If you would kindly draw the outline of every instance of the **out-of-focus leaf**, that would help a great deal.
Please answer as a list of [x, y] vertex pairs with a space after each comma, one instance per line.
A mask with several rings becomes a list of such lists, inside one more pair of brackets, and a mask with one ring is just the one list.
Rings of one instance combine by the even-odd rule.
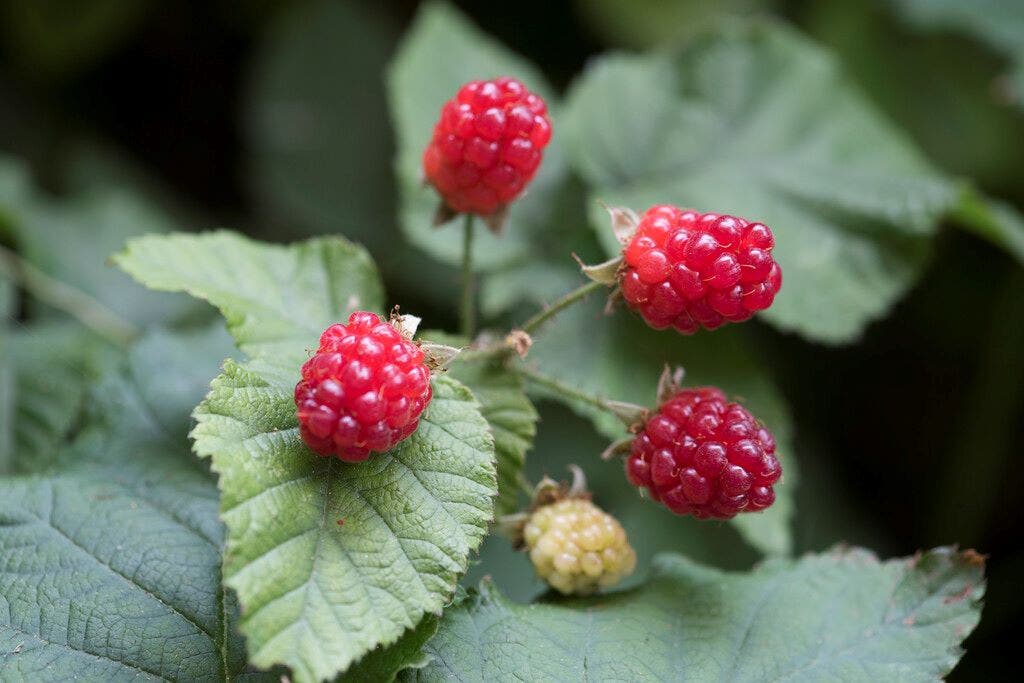
[[649, 582], [637, 589], [590, 598], [531, 605], [512, 604], [488, 581], [444, 617], [438, 633], [425, 647], [435, 660], [422, 669], [403, 673], [403, 681], [483, 681], [519, 678], [538, 681], [595, 680], [663, 681], [864, 680], [931, 681], [949, 674], [962, 655], [960, 644], [978, 623], [984, 589], [983, 562], [977, 553], [940, 548], [917, 557], [881, 562], [867, 551], [842, 549], [793, 561], [774, 560], [747, 574], [721, 572], [668, 553], [659, 557]]
[[[797, 477], [795, 458], [790, 445], [790, 419], [784, 401], [745, 345], [741, 329], [729, 328], [683, 337], [671, 331], [658, 332], [650, 329], [631, 313], [620, 309], [611, 316], [603, 314], [604, 303], [599, 296], [592, 296], [588, 301], [562, 312], [558, 320], [538, 332], [525, 364], [570, 387], [610, 399], [650, 406], [654, 404], [658, 379], [666, 364], [686, 368], [686, 385], [714, 385], [720, 387], [730, 396], [741, 400], [777, 437], [785, 481], [776, 486], [777, 502], [765, 512], [738, 516], [733, 520], [747, 541], [766, 553], [787, 553], [792, 545], [790, 521], [793, 514], [792, 493]], [[584, 402], [569, 400], [568, 405], [591, 420], [610, 440], [621, 437], [625, 430], [616, 418]], [[539, 388], [540, 393], [561, 401], [567, 400], [562, 394]]]
[[658, 45], [677, 43], [720, 21], [725, 17], [750, 14], [763, 9], [772, 4], [770, 0], [576, 0], [577, 12], [603, 36], [614, 45], [632, 48], [646, 48]]
[[[777, 326], [817, 340], [839, 342], [854, 340], [868, 322], [880, 316], [918, 277], [939, 217], [958, 199], [958, 188], [934, 172], [901, 134], [876, 113], [843, 76], [830, 57], [819, 48], [780, 26], [759, 23], [731, 25], [692, 42], [676, 58], [609, 56], [593, 64], [571, 91], [565, 119], [565, 135], [574, 165], [607, 203], [642, 210], [655, 203], [674, 203], [702, 210], [736, 214], [771, 225], [776, 237], [775, 255], [784, 272], [784, 288], [764, 317]], [[591, 216], [610, 253], [617, 251], [603, 210], [595, 206]]]
[[[110, 371], [90, 393], [92, 400], [84, 429], [72, 446], [58, 444], [48, 460], [62, 462], [61, 469], [47, 477], [18, 477], [0, 481], [0, 661], [0, 679], [7, 681], [276, 680], [280, 677], [248, 672], [244, 644], [235, 629], [238, 606], [221, 582], [222, 527], [217, 515], [218, 493], [210, 473], [189, 454], [182, 422], [169, 429], [159, 426], [164, 418], [182, 420], [181, 407], [198, 393], [194, 382], [168, 383], [157, 396], [147, 395], [145, 371], [179, 372], [186, 377], [217, 367], [205, 352], [213, 333], [203, 338], [155, 331], [133, 350], [123, 365]], [[188, 343], [195, 355], [168, 350]], [[147, 405], [154, 397], [165, 402], [161, 405]]]
[[1019, 105], [1024, 105], [1024, 4], [1016, 0], [973, 0], [969, 3], [956, 0], [891, 0], [906, 20], [924, 29], [952, 29], [962, 31], [989, 45], [1004, 54], [1010, 62], [1007, 93]]

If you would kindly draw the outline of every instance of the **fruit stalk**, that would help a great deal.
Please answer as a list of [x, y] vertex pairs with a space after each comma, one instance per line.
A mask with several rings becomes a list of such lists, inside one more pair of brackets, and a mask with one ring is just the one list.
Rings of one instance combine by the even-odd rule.
[[464, 218], [463, 251], [461, 281], [460, 330], [463, 337], [471, 340], [475, 331], [475, 312], [474, 279], [472, 260], [474, 256], [472, 252], [474, 233], [473, 214], [467, 212]]

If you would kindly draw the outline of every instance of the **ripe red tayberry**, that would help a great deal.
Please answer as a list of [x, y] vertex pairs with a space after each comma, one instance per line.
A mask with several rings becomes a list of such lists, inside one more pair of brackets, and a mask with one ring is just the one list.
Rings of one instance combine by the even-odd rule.
[[781, 270], [771, 254], [775, 241], [768, 226], [731, 216], [711, 213], [703, 214], [666, 205], [648, 208], [624, 250], [624, 265], [619, 274], [619, 282], [624, 299], [648, 324], [657, 329], [672, 327], [684, 334], [692, 334], [702, 327], [712, 330], [728, 322], [742, 322], [771, 305], [782, 284]]
[[652, 497], [677, 514], [705, 518], [728, 519], [743, 511], [760, 511], [770, 506], [775, 500], [773, 485], [781, 478], [781, 466], [775, 455], [776, 446], [774, 438], [742, 405], [729, 402], [723, 392], [716, 388], [681, 389], [660, 405], [656, 413], [648, 419], [632, 443], [626, 466], [627, 478], [636, 486], [646, 488]]
[[433, 185], [452, 211], [494, 216], [519, 195], [538, 170], [544, 148], [552, 136], [545, 101], [514, 78], [503, 77], [488, 81], [472, 81], [462, 86], [455, 97], [445, 104], [423, 157], [423, 164], [426, 180]]
[[424, 361], [424, 353], [416, 344], [406, 339], [396, 328], [373, 313], [357, 311], [351, 314], [347, 324], [333, 324], [323, 332], [317, 352], [302, 366], [301, 376], [294, 393], [301, 436], [307, 445], [320, 455], [337, 457], [348, 462], [364, 461], [371, 452], [387, 451], [416, 430], [420, 416], [431, 399], [430, 372]]

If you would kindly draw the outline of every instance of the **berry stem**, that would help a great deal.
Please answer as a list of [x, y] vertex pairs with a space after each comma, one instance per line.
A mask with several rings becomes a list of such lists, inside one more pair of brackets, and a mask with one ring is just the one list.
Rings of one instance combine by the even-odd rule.
[[606, 286], [605, 284], [598, 282], [588, 282], [566, 294], [525, 322], [520, 329], [529, 334], [534, 333], [541, 325], [564, 309], [584, 299], [593, 292]]
[[68, 284], [54, 278], [34, 266], [12, 250], [0, 245], [0, 275], [9, 279], [42, 301], [70, 315], [100, 335], [118, 345], [127, 345], [140, 334], [137, 327], [124, 319], [89, 294]]
[[462, 335], [469, 340], [473, 337], [475, 330], [474, 280], [472, 263], [473, 227], [473, 214], [466, 212], [464, 222], [462, 272], [461, 284], [462, 288], [460, 315], [460, 330]]
[[570, 386], [557, 379], [523, 366], [518, 366], [513, 369], [525, 380], [563, 398], [584, 403], [615, 416], [628, 428], [633, 427], [642, 417], [646, 411], [642, 406], [606, 399], [600, 396], [588, 393]]

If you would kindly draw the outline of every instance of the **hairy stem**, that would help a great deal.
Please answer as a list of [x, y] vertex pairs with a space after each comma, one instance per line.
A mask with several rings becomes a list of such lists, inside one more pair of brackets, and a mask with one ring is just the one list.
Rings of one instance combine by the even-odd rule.
[[607, 286], [599, 282], [589, 282], [564, 295], [525, 322], [521, 327], [522, 331], [532, 334], [545, 322], [566, 308], [584, 299], [593, 292]]
[[473, 214], [466, 213], [464, 220], [462, 272], [461, 284], [462, 290], [460, 313], [460, 331], [465, 338], [472, 339], [475, 331], [475, 313], [474, 278], [472, 264], [472, 250], [474, 233]]
[[67, 313], [102, 336], [119, 345], [126, 345], [139, 335], [138, 328], [85, 292], [52, 277], [29, 263], [16, 253], [0, 244], [0, 273], [30, 293], [41, 301]]
[[557, 379], [523, 366], [518, 366], [513, 369], [523, 379], [565, 399], [581, 402], [613, 415], [621, 421], [625, 426], [630, 427], [644, 420], [646, 409], [641, 406], [607, 399], [572, 387]]

